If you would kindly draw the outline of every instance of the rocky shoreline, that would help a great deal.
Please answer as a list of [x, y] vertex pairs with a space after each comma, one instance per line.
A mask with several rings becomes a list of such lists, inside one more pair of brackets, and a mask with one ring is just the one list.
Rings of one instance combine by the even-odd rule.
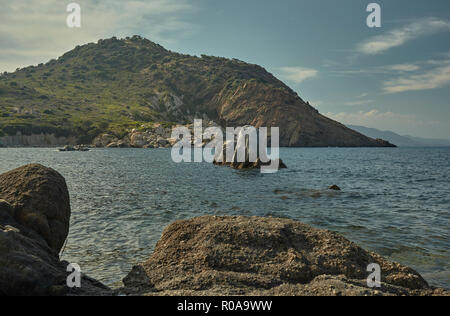
[[[187, 128], [192, 135], [194, 135], [194, 124], [179, 125], [175, 125], [172, 127], [165, 127], [160, 124], [153, 124], [151, 125], [143, 125], [138, 129], [133, 129], [124, 137], [120, 139], [110, 134], [102, 134], [95, 138], [92, 143], [92, 147], [103, 148], [170, 148], [180, 140], [176, 138], [172, 138], [172, 134], [173, 128]], [[209, 127], [218, 127], [222, 129], [219, 125], [212, 121], [208, 120], [204, 120], [202, 126], [203, 130]], [[202, 136], [205, 141], [202, 142], [204, 146], [210, 139]], [[192, 136], [191, 145], [194, 145], [195, 140]]]
[[[5, 147], [60, 147], [69, 146], [73, 147], [77, 146], [87, 148], [170, 148], [180, 140], [172, 138], [172, 129], [181, 127], [186, 128], [194, 135], [194, 124], [163, 126], [161, 123], [143, 125], [138, 128], [129, 130], [124, 137], [118, 137], [110, 133], [103, 133], [94, 138], [91, 144], [78, 144], [76, 137], [58, 137], [53, 134], [22, 135], [21, 132], [14, 136], [0, 136], [0, 148]], [[206, 118], [203, 119], [203, 130], [209, 127], [219, 127], [225, 136], [225, 129], [215, 122]], [[373, 140], [378, 143], [380, 147], [397, 147], [381, 139]], [[203, 146], [211, 140], [204, 136]], [[191, 144], [194, 145], [194, 139], [192, 139]]]
[[[145, 262], [134, 267], [123, 280], [124, 288], [114, 290], [83, 274], [80, 288], [69, 289], [66, 285], [68, 263], [60, 260], [59, 255], [68, 235], [71, 212], [69, 193], [64, 179], [57, 171], [33, 163], [0, 175], [0, 296], [23, 295], [128, 295], [220, 295], [313, 296], [319, 295], [336, 296], [409, 295], [413, 296], [450, 295], [449, 291], [432, 287], [413, 269], [387, 260], [377, 254], [366, 251], [338, 234], [325, 230], [320, 230], [290, 219], [254, 217], [228, 217], [206, 216], [175, 222], [166, 228], [151, 257]], [[367, 287], [367, 265], [377, 263], [381, 269], [381, 288], [371, 288]]]
[[[143, 125], [139, 128], [129, 130], [124, 137], [119, 138], [112, 134], [106, 133], [102, 133], [93, 140], [91, 144], [78, 144], [74, 137], [68, 138], [62, 137], [58, 137], [52, 134], [26, 135], [18, 134], [14, 136], [4, 136], [0, 137], [0, 148], [11, 147], [50, 147], [73, 148], [75, 150], [61, 150], [64, 151], [80, 151], [75, 148], [170, 148], [179, 140], [172, 137], [172, 127], [165, 127], [160, 124], [151, 124], [149, 125]], [[193, 134], [194, 124], [187, 124], [185, 125], [174, 125], [174, 127], [185, 127]], [[202, 128], [213, 127], [211, 126], [220, 127], [212, 121], [206, 121]], [[191, 143], [194, 144], [194, 139]]]

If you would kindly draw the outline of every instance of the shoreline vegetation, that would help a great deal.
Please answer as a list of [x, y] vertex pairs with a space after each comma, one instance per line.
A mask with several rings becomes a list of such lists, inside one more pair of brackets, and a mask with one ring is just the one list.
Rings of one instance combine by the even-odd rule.
[[[413, 269], [397, 263], [388, 261], [377, 254], [365, 250], [336, 233], [326, 230], [320, 230], [293, 220], [282, 218], [231, 216], [227, 217], [205, 216], [174, 222], [165, 229], [150, 258], [145, 262], [134, 267], [123, 280], [124, 288], [112, 289], [83, 274], [80, 288], [69, 289], [66, 285], [68, 262], [60, 261], [59, 254], [68, 235], [71, 212], [69, 194], [65, 180], [57, 171], [38, 164], [30, 164], [0, 175], [0, 295], [106, 295], [212, 295], [317, 296], [361, 296], [404, 295], [413, 296], [450, 295], [447, 290], [432, 287]], [[381, 267], [381, 288], [371, 288], [367, 287], [367, 266], [374, 263]]]

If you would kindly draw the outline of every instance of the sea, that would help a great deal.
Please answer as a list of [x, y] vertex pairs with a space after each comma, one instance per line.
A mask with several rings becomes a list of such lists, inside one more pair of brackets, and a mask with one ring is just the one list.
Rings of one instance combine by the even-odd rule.
[[[88, 152], [60, 152], [53, 148], [0, 148], [0, 174], [28, 163], [39, 163], [57, 170], [65, 177], [70, 192], [72, 213], [69, 237], [61, 259], [78, 264], [84, 273], [112, 287], [121, 287], [121, 281], [135, 264], [141, 263], [149, 258], [165, 227], [174, 221], [205, 215], [226, 215], [269, 216], [295, 219], [313, 226], [338, 232], [367, 250], [376, 252], [392, 260], [414, 268], [432, 285], [450, 289], [450, 148], [282, 148], [279, 155], [289, 168], [274, 174], [262, 174], [258, 171], [241, 171], [205, 163], [176, 163], [171, 160], [171, 149], [94, 149]], [[338, 185], [342, 191], [327, 190], [332, 185]]]

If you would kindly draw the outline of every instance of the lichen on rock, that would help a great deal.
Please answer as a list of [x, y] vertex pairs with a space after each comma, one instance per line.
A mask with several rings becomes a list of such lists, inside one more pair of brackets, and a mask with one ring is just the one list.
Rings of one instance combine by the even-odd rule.
[[[173, 223], [165, 230], [152, 255], [147, 261], [138, 266], [123, 280], [125, 293], [155, 295], [437, 295], [449, 293], [429, 287], [426, 281], [412, 269], [397, 263], [390, 262], [378, 255], [365, 250], [336, 233], [325, 230], [320, 230], [290, 219], [254, 217], [228, 217], [206, 216]], [[380, 264], [382, 272], [382, 288], [367, 288], [368, 265], [374, 263]]]

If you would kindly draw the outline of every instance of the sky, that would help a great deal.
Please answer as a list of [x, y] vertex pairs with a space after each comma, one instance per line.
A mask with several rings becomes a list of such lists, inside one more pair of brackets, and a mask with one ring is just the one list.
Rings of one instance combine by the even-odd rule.
[[[0, 0], [0, 71], [13, 71], [17, 68], [48, 61], [79, 45], [114, 36], [121, 37], [140, 35], [177, 52], [195, 55], [203, 54], [238, 59], [263, 66], [297, 92], [304, 100], [309, 102], [323, 114], [344, 124], [360, 125], [414, 136], [450, 139], [450, 0], [440, 0], [232, 0], [75, 0], [81, 6], [81, 28], [68, 28], [66, 6], [73, 1], [57, 0]], [[368, 28], [366, 21], [369, 13], [365, 10], [372, 1], [381, 5], [381, 28]]]

